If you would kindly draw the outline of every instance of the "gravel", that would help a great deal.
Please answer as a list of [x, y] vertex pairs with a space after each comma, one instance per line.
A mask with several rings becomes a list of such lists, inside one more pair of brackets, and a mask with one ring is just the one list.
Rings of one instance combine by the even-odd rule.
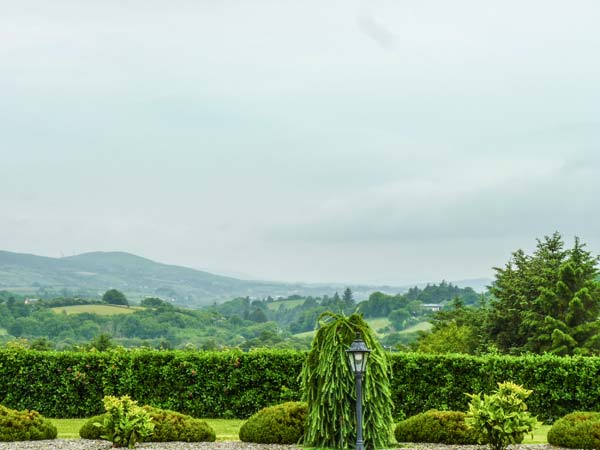
[[[301, 450], [300, 446], [286, 445], [275, 445], [253, 444], [236, 441], [221, 441], [209, 443], [192, 443], [178, 442], [137, 444], [135, 449], [176, 450]], [[0, 442], [0, 450], [105, 450], [113, 448], [109, 442], [100, 440], [72, 439], [56, 439], [52, 440], [16, 442]], [[403, 444], [401, 448], [407, 450], [411, 449], [418, 450], [486, 450], [486, 446], [468, 446], [433, 444]], [[509, 450], [555, 450], [559, 448], [546, 444], [538, 444], [536, 445], [522, 445], [510, 446]]]

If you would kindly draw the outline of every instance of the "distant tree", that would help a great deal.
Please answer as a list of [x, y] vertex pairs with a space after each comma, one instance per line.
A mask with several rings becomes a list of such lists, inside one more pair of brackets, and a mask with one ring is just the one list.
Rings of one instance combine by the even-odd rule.
[[127, 299], [123, 293], [115, 289], [110, 289], [104, 293], [102, 299], [104, 303], [116, 305], [122, 305], [129, 306]]
[[344, 304], [346, 308], [350, 308], [349, 309], [354, 307], [355, 303], [351, 289], [348, 286], [344, 291], [342, 299]]
[[268, 319], [265, 313], [261, 308], [255, 307], [250, 313], [248, 317], [248, 320], [259, 323], [263, 323], [268, 321]]
[[155, 297], [150, 297], [143, 299], [140, 303], [141, 306], [146, 307], [159, 307], [163, 305], [164, 305], [164, 301], [162, 299]]
[[40, 337], [42, 338], [37, 338], [31, 341], [30, 343], [30, 347], [32, 350], [45, 351], [49, 351], [54, 349], [54, 344], [46, 338], [44, 337]]
[[105, 351], [116, 346], [113, 342], [111, 335], [103, 333], [98, 336], [94, 337], [91, 341], [88, 347], [90, 349], [94, 349], [98, 351]]

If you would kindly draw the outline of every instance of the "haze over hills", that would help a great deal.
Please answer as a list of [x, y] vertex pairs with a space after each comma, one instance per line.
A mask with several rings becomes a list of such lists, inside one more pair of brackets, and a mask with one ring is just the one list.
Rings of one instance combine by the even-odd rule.
[[[331, 295], [336, 291], [340, 292], [347, 286], [339, 284], [321, 284], [266, 282], [229, 277], [189, 268], [159, 263], [136, 255], [122, 252], [93, 252], [69, 257], [55, 258], [34, 255], [0, 251], [0, 289], [31, 295], [46, 297], [68, 295], [98, 297], [109, 288], [121, 289], [131, 300], [138, 300], [148, 296], [158, 296], [182, 306], [196, 307], [241, 296], [261, 298], [268, 296], [288, 296], [294, 294], [320, 296]], [[389, 293], [403, 292], [408, 287], [376, 286], [350, 286], [357, 299], [365, 298], [372, 292], [378, 290]]]

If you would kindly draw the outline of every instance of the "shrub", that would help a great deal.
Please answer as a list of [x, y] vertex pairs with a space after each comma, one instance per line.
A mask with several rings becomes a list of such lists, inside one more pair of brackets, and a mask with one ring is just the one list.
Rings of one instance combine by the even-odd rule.
[[418, 414], [398, 423], [395, 429], [395, 437], [398, 442], [410, 442], [417, 443], [421, 442], [432, 443], [469, 445], [478, 443], [478, 437], [474, 430], [470, 429], [465, 422], [466, 413], [454, 411], [441, 411], [433, 409], [426, 412]]
[[485, 394], [483, 398], [478, 394], [467, 394], [471, 399], [466, 421], [468, 425], [473, 427], [479, 436], [481, 442], [487, 442], [491, 450], [505, 450], [509, 444], [517, 444], [521, 443], [525, 434], [533, 431], [537, 424], [537, 420], [528, 413], [525, 401], [532, 392], [516, 384], [510, 382], [498, 383], [498, 388], [496, 392], [490, 395]]
[[106, 396], [103, 402], [107, 413], [104, 418], [103, 422], [94, 425], [102, 428], [105, 432], [101, 437], [109, 440], [113, 443], [113, 447], [121, 447], [126, 446], [132, 449], [138, 441], [152, 434], [154, 426], [147, 411], [137, 405], [137, 402], [133, 400], [128, 396], [123, 396], [119, 398], [112, 396]]
[[307, 404], [302, 402], [288, 402], [271, 407], [265, 408], [250, 417], [241, 427], [239, 433], [239, 437], [241, 441], [246, 442], [269, 444], [295, 444], [299, 442], [305, 431], [307, 412]]
[[0, 405], [0, 441], [18, 441], [37, 440], [54, 439], [57, 435], [57, 430], [55, 426], [36, 411], [32, 411], [28, 410], [20, 411], [13, 410]]
[[[213, 442], [216, 438], [214, 430], [204, 421], [186, 415], [171, 411], [147, 406], [142, 407], [147, 411], [154, 425], [154, 430], [152, 435], [140, 439], [145, 442], [168, 442], [172, 441], [195, 442]], [[100, 439], [105, 432], [101, 427], [94, 426], [94, 423], [103, 423], [107, 414], [95, 416], [87, 420], [79, 431], [80, 437], [86, 439]]]
[[548, 443], [555, 446], [570, 448], [587, 449], [596, 449], [600, 448], [600, 413], [596, 412], [573, 412], [556, 421], [550, 429], [547, 435]]
[[155, 425], [153, 434], [144, 441], [153, 442], [167, 442], [172, 441], [195, 442], [214, 442], [216, 438], [215, 432], [205, 421], [186, 415], [176, 412], [147, 406], [143, 409], [147, 410]]

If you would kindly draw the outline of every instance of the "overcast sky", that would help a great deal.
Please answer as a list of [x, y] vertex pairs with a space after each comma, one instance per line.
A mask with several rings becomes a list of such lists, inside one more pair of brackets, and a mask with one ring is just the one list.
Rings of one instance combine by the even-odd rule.
[[196, 0], [184, 1], [0, 0], [0, 249], [54, 256], [94, 251], [127, 251], [163, 262], [287, 281], [401, 284], [492, 276], [491, 266], [503, 265], [516, 248], [533, 249], [536, 238], [559, 230], [570, 245], [575, 234], [600, 254], [600, 1], [557, 1], [307, 0]]

